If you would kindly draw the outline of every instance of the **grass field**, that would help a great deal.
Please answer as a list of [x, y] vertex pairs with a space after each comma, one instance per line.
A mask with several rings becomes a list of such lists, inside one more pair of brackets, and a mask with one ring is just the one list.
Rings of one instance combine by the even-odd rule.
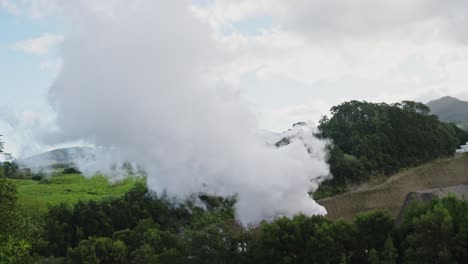
[[11, 179], [17, 186], [19, 197], [19, 205], [24, 209], [30, 212], [41, 213], [46, 212], [49, 205], [56, 205], [62, 203], [68, 203], [72, 204], [82, 200], [96, 200], [121, 196], [127, 192], [139, 182], [145, 182], [140, 178], [128, 178], [122, 181], [110, 184], [104, 176], [96, 176], [88, 178], [78, 174], [66, 174], [68, 175], [55, 176], [48, 179], [48, 181], [42, 181]]

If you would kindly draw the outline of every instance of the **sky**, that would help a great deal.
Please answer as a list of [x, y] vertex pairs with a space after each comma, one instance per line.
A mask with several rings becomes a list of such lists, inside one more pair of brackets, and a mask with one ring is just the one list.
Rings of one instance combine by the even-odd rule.
[[[207, 26], [218, 52], [210, 70], [204, 78], [208, 83], [221, 83], [237, 93], [255, 114], [259, 129], [282, 131], [299, 121], [317, 121], [332, 106], [348, 100], [362, 100], [391, 103], [403, 100], [427, 101], [448, 95], [468, 100], [468, 76], [465, 71], [468, 67], [468, 5], [467, 1], [411, 0], [404, 1], [360, 0], [195, 0], [184, 2], [191, 14]], [[50, 101], [49, 90], [62, 68], [62, 44], [67, 38], [71, 23], [63, 10], [69, 8], [64, 0], [0, 0], [0, 129], [6, 149], [16, 157], [23, 157], [61, 146], [88, 144], [78, 139], [70, 141], [50, 140], [51, 135], [61, 129], [56, 122], [56, 115]], [[82, 0], [105, 16], [111, 13], [107, 8], [112, 0], [91, 1]], [[178, 23], [178, 16], [164, 20], [168, 28]]]

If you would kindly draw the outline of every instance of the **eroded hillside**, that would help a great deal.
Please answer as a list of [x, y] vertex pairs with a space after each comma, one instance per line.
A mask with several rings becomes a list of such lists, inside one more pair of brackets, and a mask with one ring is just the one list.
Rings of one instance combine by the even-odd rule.
[[317, 201], [327, 209], [329, 218], [334, 219], [342, 218], [348, 220], [353, 218], [357, 213], [378, 208], [388, 208], [395, 217], [398, 215], [408, 193], [433, 188], [442, 188], [457, 185], [468, 184], [468, 155], [456, 158], [440, 160], [400, 173], [391, 177], [385, 182], [376, 186], [331, 197]]

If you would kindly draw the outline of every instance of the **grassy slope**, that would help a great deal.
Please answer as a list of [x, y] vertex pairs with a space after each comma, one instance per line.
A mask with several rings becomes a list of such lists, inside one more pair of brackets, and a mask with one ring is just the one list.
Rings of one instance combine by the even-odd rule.
[[417, 191], [434, 188], [442, 188], [457, 185], [468, 184], [468, 154], [457, 158], [447, 159], [437, 161], [400, 173], [389, 178], [384, 183], [374, 186], [359, 188], [357, 190], [331, 197], [318, 200], [318, 203], [322, 205], [327, 209], [329, 218], [334, 219], [342, 218], [348, 220], [352, 219], [357, 213], [378, 208], [387, 208], [392, 212], [394, 216], [398, 215], [406, 197], [409, 192]]
[[462, 129], [468, 131], [468, 122], [464, 123], [462, 123], [456, 124]]
[[41, 213], [46, 212], [48, 206], [63, 203], [75, 203], [81, 200], [95, 200], [120, 196], [127, 192], [138, 182], [144, 180], [130, 178], [120, 182], [110, 184], [104, 176], [95, 176], [91, 178], [86, 178], [81, 175], [75, 174], [69, 174], [61, 176], [51, 177], [49, 183], [41, 183], [37, 181], [29, 180], [11, 180], [17, 185], [19, 196], [19, 204], [26, 210], [32, 212]]

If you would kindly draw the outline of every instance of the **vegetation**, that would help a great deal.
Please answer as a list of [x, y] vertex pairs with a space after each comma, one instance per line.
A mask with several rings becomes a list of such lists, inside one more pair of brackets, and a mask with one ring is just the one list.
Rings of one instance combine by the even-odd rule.
[[398, 217], [401, 213], [401, 210], [404, 205], [409, 192], [422, 192], [431, 193], [431, 189], [439, 191], [444, 193], [453, 192], [463, 196], [464, 190], [460, 185], [464, 185], [468, 180], [468, 155], [455, 158], [440, 159], [420, 166], [403, 171], [397, 174], [393, 175], [384, 182], [376, 185], [372, 185], [368, 182], [362, 184], [345, 193], [319, 200], [319, 203], [327, 209], [327, 218], [352, 220], [358, 213], [376, 208], [388, 208], [394, 217]]
[[89, 178], [83, 176], [78, 174], [63, 174], [43, 178], [39, 181], [35, 180], [11, 179], [17, 186], [19, 197], [18, 204], [31, 213], [45, 213], [50, 205], [57, 205], [61, 203], [74, 204], [81, 200], [98, 200], [102, 199], [122, 196], [135, 186], [136, 183], [143, 182], [143, 179], [137, 178], [130, 178], [111, 184], [105, 176], [99, 175]]
[[321, 216], [297, 215], [291, 219], [283, 217], [251, 227], [244, 227], [235, 220], [235, 199], [205, 196], [198, 197], [205, 204], [202, 208], [189, 200], [175, 206], [169, 198], [149, 193], [144, 185], [139, 184], [124, 196], [108, 200], [79, 202], [73, 206], [63, 204], [51, 207], [42, 223], [42, 243], [29, 242], [27, 235], [23, 239], [25, 247], [19, 242], [13, 246], [29, 263], [259, 263], [457, 263], [466, 263], [468, 259], [468, 203], [451, 196], [446, 198], [425, 203], [413, 203], [405, 213], [401, 224], [397, 226], [388, 210], [375, 210], [359, 214], [351, 223], [340, 220], [333, 221]]
[[374, 176], [391, 175], [405, 168], [413, 167], [432, 160], [453, 155], [456, 148], [468, 140], [468, 132], [462, 130], [454, 124], [440, 122], [436, 115], [430, 115], [430, 110], [425, 104], [407, 101], [390, 105], [383, 103], [372, 103], [356, 101], [350, 101], [331, 108], [332, 118], [323, 117], [319, 124], [320, 137], [332, 140], [333, 145], [330, 149], [329, 163], [333, 179], [322, 184], [319, 189], [314, 195], [315, 198], [321, 198], [343, 192], [350, 185], [368, 181]]
[[[62, 264], [85, 263], [262, 263], [457, 263], [466, 263], [468, 259], [468, 203], [451, 196], [446, 198], [425, 203], [414, 203], [409, 206], [400, 225], [396, 225], [389, 211], [377, 210], [361, 213], [350, 222], [339, 220], [333, 221], [322, 216], [312, 216], [298, 215], [291, 218], [282, 217], [253, 226], [245, 227], [235, 220], [235, 197], [216, 197], [200, 194], [184, 201], [176, 201], [163, 194], [158, 196], [150, 192], [143, 183], [138, 183], [124, 195], [105, 199], [62, 203], [49, 207], [42, 218], [33, 218], [21, 213], [16, 183], [34, 182], [32, 180], [11, 180], [1, 176], [0, 184], [0, 263], [49, 263]], [[87, 181], [79, 175], [51, 177], [48, 182], [35, 182], [33, 186], [50, 186], [56, 184], [72, 184], [76, 181]], [[103, 179], [98, 177], [89, 181], [98, 183]]]
[[[17, 201], [18, 195], [16, 187], [12, 182], [5, 178], [3, 164], [0, 176], [0, 258], [0, 263], [26, 263], [30, 258], [30, 251], [34, 246], [38, 246], [41, 242], [40, 235], [39, 237], [40, 227], [34, 224], [30, 221], [29, 217], [21, 215], [18, 209]], [[0, 141], [0, 154], [3, 154], [3, 142]]]

